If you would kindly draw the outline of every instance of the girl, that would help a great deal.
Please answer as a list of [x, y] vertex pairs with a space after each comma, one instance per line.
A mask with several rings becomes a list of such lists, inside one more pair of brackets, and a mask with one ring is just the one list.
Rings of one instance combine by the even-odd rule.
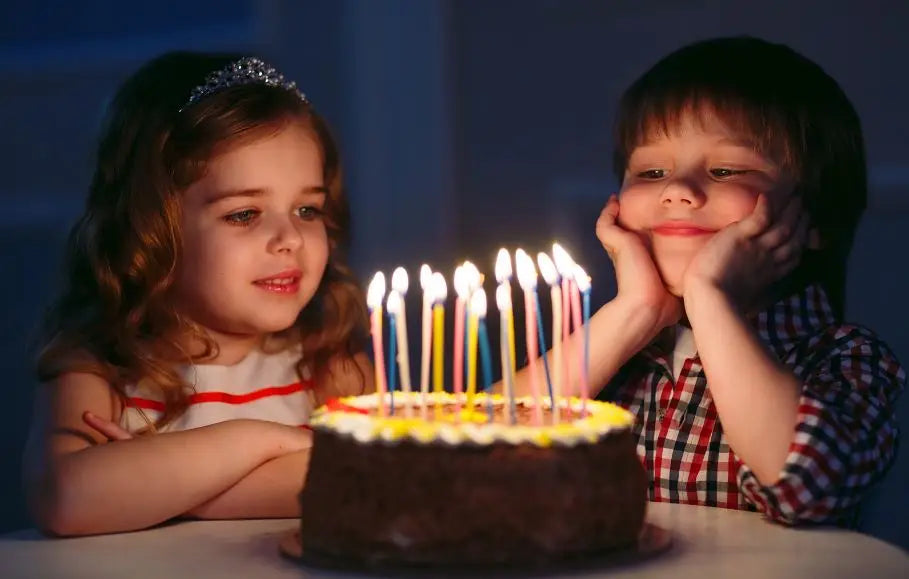
[[305, 474], [311, 438], [304, 426], [312, 409], [329, 396], [363, 393], [372, 370], [361, 349], [365, 332], [365, 303], [344, 259], [348, 221], [337, 149], [325, 124], [296, 86], [259, 59], [179, 52], [153, 59], [123, 84], [110, 107], [86, 208], [69, 236], [66, 287], [48, 315], [37, 370], [41, 383], [24, 466], [30, 508], [41, 529], [60, 536], [141, 529], [178, 516], [214, 518], [298, 516], [297, 496]]

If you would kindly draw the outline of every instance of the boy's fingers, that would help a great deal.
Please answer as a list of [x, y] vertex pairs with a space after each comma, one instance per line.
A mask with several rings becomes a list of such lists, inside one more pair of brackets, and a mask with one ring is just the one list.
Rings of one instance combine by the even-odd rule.
[[780, 219], [769, 227], [765, 232], [760, 235], [759, 243], [770, 251], [792, 240], [796, 240], [799, 244], [803, 244], [807, 232], [808, 218], [802, 207], [800, 200], [792, 199], [782, 213]]
[[745, 237], [754, 237], [764, 232], [770, 224], [770, 218], [769, 205], [765, 194], [760, 194], [757, 199], [755, 206], [751, 214], [747, 216], [738, 223], [739, 229]]
[[111, 440], [128, 440], [133, 437], [129, 432], [114, 423], [96, 416], [90, 412], [83, 413], [83, 419], [86, 424], [99, 432]]

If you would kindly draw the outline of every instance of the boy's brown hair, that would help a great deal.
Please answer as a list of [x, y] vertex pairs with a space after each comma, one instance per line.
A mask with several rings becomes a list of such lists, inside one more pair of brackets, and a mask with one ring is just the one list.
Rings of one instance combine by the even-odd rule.
[[796, 179], [795, 193], [800, 195], [820, 238], [821, 249], [806, 251], [801, 264], [791, 277], [794, 284], [820, 283], [828, 293], [834, 313], [842, 317], [844, 307], [847, 261], [860, 217], [866, 206], [867, 190], [866, 162], [860, 119], [842, 89], [821, 67], [786, 46], [750, 37], [734, 37], [708, 40], [686, 46], [663, 58], [631, 85], [621, 98], [615, 128], [614, 172], [621, 182], [632, 150], [651, 134], [668, 134], [684, 113], [712, 111], [732, 128], [750, 136], [763, 154], [775, 160]]

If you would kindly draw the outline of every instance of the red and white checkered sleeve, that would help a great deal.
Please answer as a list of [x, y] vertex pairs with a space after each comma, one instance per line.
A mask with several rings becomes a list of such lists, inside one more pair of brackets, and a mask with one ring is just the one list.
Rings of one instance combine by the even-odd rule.
[[812, 340], [802, 349], [802, 360], [795, 360], [793, 371], [804, 379], [796, 428], [780, 478], [772, 485], [762, 485], [744, 463], [738, 474], [738, 485], [745, 498], [772, 520], [789, 525], [805, 522], [830, 523], [842, 520], [861, 500], [866, 489], [885, 474], [895, 458], [898, 434], [894, 413], [895, 401], [906, 384], [906, 373], [890, 349], [869, 330], [854, 326], [839, 326]]

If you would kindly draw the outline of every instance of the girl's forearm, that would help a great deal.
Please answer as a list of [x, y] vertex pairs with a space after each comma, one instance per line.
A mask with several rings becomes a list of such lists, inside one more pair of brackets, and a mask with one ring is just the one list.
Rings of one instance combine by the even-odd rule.
[[698, 351], [707, 377], [709, 389], [730, 446], [764, 485], [777, 481], [785, 462], [796, 424], [800, 394], [800, 384], [796, 377], [776, 360], [744, 318], [733, 306], [722, 292], [713, 288], [705, 288], [686, 296], [685, 306], [693, 331]]
[[304, 450], [287, 454], [271, 460], [259, 466], [227, 490], [208, 501], [190, 510], [188, 514], [194, 517], [208, 519], [267, 518], [294, 518], [300, 516], [299, 496], [307, 472], [310, 455], [309, 450]]
[[192, 430], [148, 436], [94, 446], [59, 456], [38, 481], [38, 523], [49, 532], [60, 535], [78, 535], [126, 531], [145, 528], [177, 516], [223, 492], [264, 462], [283, 453], [282, 442], [267, 430], [275, 426], [261, 421], [234, 420]]

